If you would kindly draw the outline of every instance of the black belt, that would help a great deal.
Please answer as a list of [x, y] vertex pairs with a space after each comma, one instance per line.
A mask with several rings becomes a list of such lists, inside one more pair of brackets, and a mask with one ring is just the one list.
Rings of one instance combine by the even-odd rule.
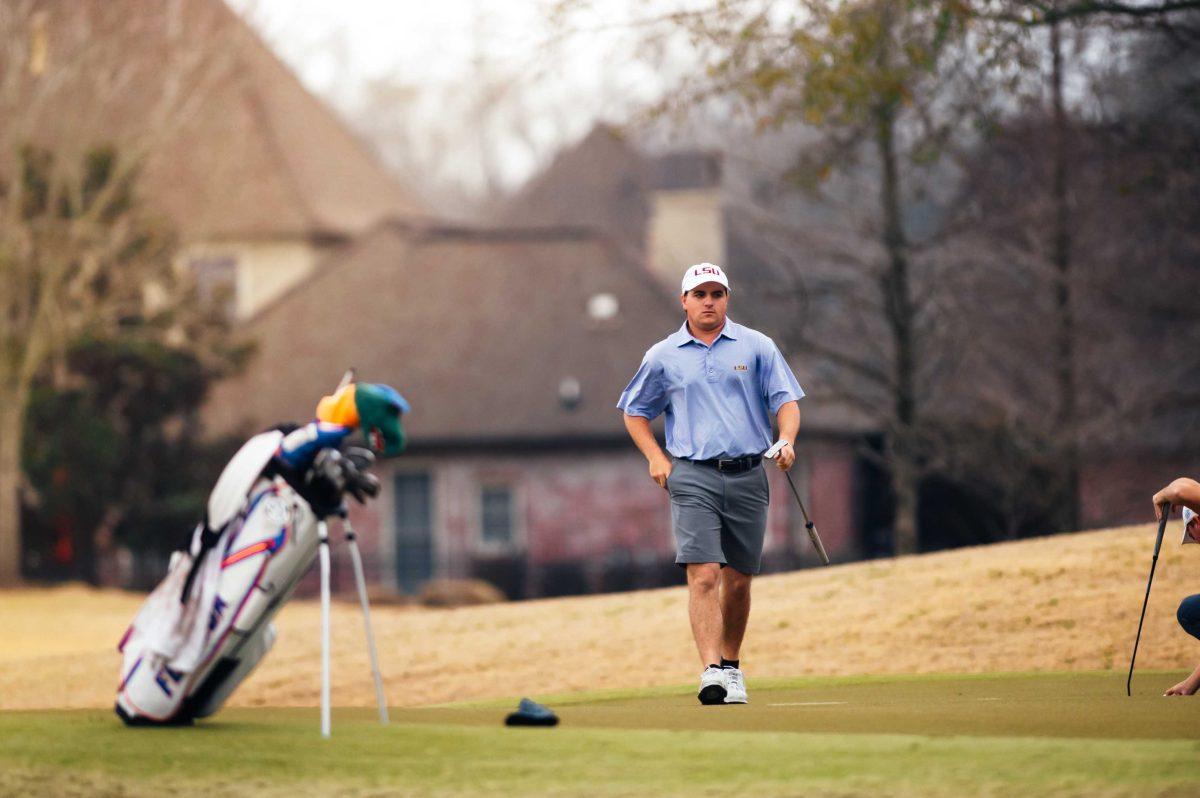
[[758, 466], [762, 460], [761, 455], [749, 455], [736, 458], [717, 458], [702, 460], [694, 460], [682, 457], [689, 462], [699, 465], [714, 468], [723, 473], [742, 473]]

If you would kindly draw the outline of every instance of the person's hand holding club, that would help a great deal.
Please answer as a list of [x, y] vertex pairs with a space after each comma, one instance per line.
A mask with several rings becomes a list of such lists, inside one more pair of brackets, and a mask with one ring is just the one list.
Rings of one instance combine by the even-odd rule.
[[780, 439], [763, 455], [767, 459], [774, 459], [779, 469], [783, 471], [787, 471], [791, 468], [795, 461], [795, 456], [794, 445], [790, 440], [784, 439]]
[[1174, 480], [1163, 488], [1156, 492], [1152, 498], [1156, 521], [1161, 520], [1164, 507], [1184, 507], [1196, 502], [1200, 501], [1200, 484], [1195, 480], [1185, 477], [1181, 477]]

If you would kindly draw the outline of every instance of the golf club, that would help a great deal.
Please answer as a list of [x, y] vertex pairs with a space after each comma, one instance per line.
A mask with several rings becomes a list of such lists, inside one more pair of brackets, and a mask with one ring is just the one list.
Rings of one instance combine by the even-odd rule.
[[1136, 637], [1130, 664], [1127, 682], [1127, 696], [1131, 696], [1131, 683], [1137, 651], [1155, 570], [1163, 538], [1171, 507], [1170, 503], [1163, 503], [1162, 511], [1153, 553], [1152, 563], [1148, 580]]
[[[798, 503], [804, 519], [808, 535], [814, 546], [823, 565], [830, 566], [830, 561], [814, 524], [810, 519], [803, 502], [789, 472], [785, 471], [785, 476]], [[779, 441], [770, 448], [763, 456], [768, 459], [774, 459], [785, 444], [785, 441]]]

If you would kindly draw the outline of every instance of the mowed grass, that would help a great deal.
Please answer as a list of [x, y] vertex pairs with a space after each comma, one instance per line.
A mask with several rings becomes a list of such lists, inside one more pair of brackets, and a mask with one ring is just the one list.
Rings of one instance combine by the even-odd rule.
[[91, 710], [0, 713], [0, 793], [7, 795], [388, 795], [655, 796], [659, 795], [828, 796], [1194, 796], [1200, 793], [1200, 700], [1161, 698], [1161, 689], [1181, 677], [1177, 673], [1139, 672], [1133, 698], [1124, 697], [1124, 674], [1103, 673], [827, 678], [752, 683], [750, 706], [700, 707], [689, 687], [544, 698], [559, 712], [563, 723], [555, 729], [509, 729], [500, 724], [513, 701], [394, 710], [390, 726], [380, 726], [371, 709], [335, 710], [333, 739], [320, 739], [316, 709], [230, 709], [189, 729], [125, 729], [111, 713]]

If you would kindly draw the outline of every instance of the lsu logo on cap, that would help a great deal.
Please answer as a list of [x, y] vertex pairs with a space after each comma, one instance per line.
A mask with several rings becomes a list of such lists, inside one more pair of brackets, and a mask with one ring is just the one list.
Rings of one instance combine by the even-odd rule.
[[694, 265], [688, 268], [683, 278], [681, 288], [682, 292], [686, 293], [697, 286], [706, 282], [716, 282], [728, 289], [729, 285], [726, 275], [718, 265], [706, 262]]

